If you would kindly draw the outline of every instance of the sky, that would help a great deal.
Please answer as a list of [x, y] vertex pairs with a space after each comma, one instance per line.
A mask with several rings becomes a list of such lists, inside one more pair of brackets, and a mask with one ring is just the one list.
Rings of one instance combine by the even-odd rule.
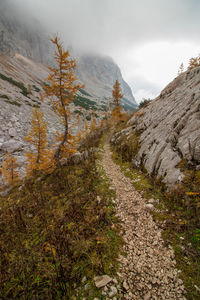
[[200, 0], [15, 0], [23, 9], [32, 14], [53, 33], [59, 33], [66, 45], [71, 45], [79, 51], [86, 52], [94, 52], [106, 55], [112, 57], [119, 66], [125, 79], [132, 89], [134, 96], [138, 103], [144, 98], [155, 98], [166, 85], [177, 76], [177, 71], [182, 62], [186, 69], [189, 58], [197, 56], [200, 52]]

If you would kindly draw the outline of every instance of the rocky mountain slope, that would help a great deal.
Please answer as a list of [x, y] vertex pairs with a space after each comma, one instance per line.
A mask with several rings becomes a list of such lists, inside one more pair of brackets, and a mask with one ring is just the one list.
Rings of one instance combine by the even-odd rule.
[[[3, 12], [0, 16], [0, 53], [2, 53], [13, 57], [15, 53], [19, 53], [24, 56], [31, 59], [42, 63], [46, 65], [53, 64], [53, 56], [54, 50], [49, 41], [51, 34], [46, 31], [38, 21], [34, 19], [31, 15], [27, 15], [27, 12], [19, 11], [19, 8], [13, 3], [0, 1], [0, 11]], [[87, 56], [79, 54], [77, 58], [76, 50], [71, 49], [70, 53], [74, 56], [76, 56], [78, 66], [76, 74], [85, 86], [85, 90], [92, 96], [93, 100], [101, 104], [107, 103], [112, 94], [112, 86], [117, 78], [121, 84], [121, 85], [124, 96], [123, 103], [125, 109], [133, 109], [137, 108], [137, 104], [128, 85], [123, 79], [119, 67], [113, 62], [111, 58], [96, 56]]]
[[97, 96], [97, 98], [102, 99], [106, 102], [112, 97], [112, 89], [116, 79], [119, 81], [121, 86], [124, 97], [123, 98], [123, 104], [126, 109], [130, 109], [137, 108], [137, 104], [132, 94], [131, 88], [129, 86], [124, 80], [120, 70], [116, 63], [109, 57], [104, 57], [91, 55], [89, 56], [84, 55], [79, 57], [78, 62], [77, 75], [80, 80], [85, 83], [86, 87], [86, 91], [87, 89], [91, 95]]
[[135, 113], [128, 123], [128, 127], [122, 131], [117, 133], [112, 139], [115, 144], [120, 144], [124, 135], [129, 140], [134, 133], [139, 134], [139, 149], [132, 162], [136, 166], [143, 165], [149, 174], [161, 177], [164, 182], [167, 186], [172, 187], [183, 179], [183, 175], [178, 165], [183, 159], [187, 161], [187, 164], [195, 168], [200, 169], [200, 84], [200, 67], [198, 67], [182, 74], [176, 78], [161, 92], [160, 96], [150, 103], [147, 107], [142, 109]]

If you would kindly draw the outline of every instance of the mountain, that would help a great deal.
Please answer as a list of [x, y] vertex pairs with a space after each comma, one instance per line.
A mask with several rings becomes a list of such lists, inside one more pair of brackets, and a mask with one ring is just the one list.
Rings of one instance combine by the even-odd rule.
[[[47, 32], [38, 21], [34, 19], [31, 15], [26, 12], [19, 11], [19, 9], [12, 1], [8, 2], [0, 1], [0, 8], [1, 12], [0, 19], [0, 26], [1, 30], [0, 35], [0, 53], [7, 54], [5, 55], [13, 56], [18, 53], [37, 62], [39, 62], [45, 65], [49, 65], [53, 64], [53, 56], [54, 50], [49, 40], [50, 35]], [[121, 85], [124, 96], [123, 101], [123, 105], [126, 110], [132, 110], [137, 108], [137, 104], [132, 94], [131, 88], [128, 85], [123, 79], [119, 68], [111, 58], [102, 56], [84, 55], [79, 54], [77, 58], [77, 71], [76, 73], [79, 80], [85, 85], [85, 89], [88, 94], [92, 96], [93, 100], [99, 103], [106, 104], [112, 95], [112, 87], [116, 79], [118, 79]], [[72, 51], [72, 56], [77, 50]]]
[[184, 177], [180, 164], [186, 164], [189, 168], [200, 170], [200, 80], [200, 66], [180, 75], [176, 78], [161, 92], [160, 96], [155, 99], [145, 108], [141, 109], [135, 113], [128, 123], [128, 127], [121, 132], [116, 133], [112, 140], [116, 144], [121, 147], [124, 139], [126, 140], [133, 138], [138, 139], [138, 145], [137, 150], [131, 163], [135, 166], [143, 166], [149, 174], [161, 179], [170, 189], [182, 181]]
[[120, 69], [114, 61], [110, 57], [106, 57], [94, 55], [83, 55], [78, 59], [77, 74], [78, 78], [86, 84], [86, 89], [91, 95], [98, 96], [99, 99], [104, 99], [106, 103], [112, 96], [112, 89], [116, 79], [119, 81], [121, 86], [124, 97], [123, 98], [123, 102], [124, 106], [128, 109], [137, 108], [137, 104], [132, 94], [131, 88], [129, 86], [124, 80], [121, 73]]

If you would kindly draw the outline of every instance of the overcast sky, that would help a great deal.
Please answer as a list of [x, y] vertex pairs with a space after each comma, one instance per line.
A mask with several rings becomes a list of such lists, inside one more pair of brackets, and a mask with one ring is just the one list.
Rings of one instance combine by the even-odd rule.
[[182, 61], [186, 67], [190, 57], [197, 56], [200, 52], [200, 0], [14, 0], [17, 2], [39, 19], [44, 25], [48, 27], [49, 32], [55, 33], [58, 32], [66, 43], [66, 45], [71, 44], [76, 48], [83, 51], [95, 51], [112, 57], [120, 67], [124, 78], [131, 87], [134, 95], [138, 102], [145, 98], [153, 98], [177, 75], [177, 71]]

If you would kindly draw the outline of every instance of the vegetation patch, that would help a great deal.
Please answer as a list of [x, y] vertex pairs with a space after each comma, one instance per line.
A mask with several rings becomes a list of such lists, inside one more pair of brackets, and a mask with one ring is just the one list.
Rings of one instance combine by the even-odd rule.
[[[95, 286], [93, 280], [94, 276], [104, 274], [114, 276], [117, 269], [117, 261], [121, 240], [115, 214], [115, 207], [113, 201], [116, 193], [110, 189], [109, 184], [102, 171], [97, 165], [95, 155], [77, 165], [70, 163], [66, 166], [58, 168], [51, 174], [45, 175], [38, 173], [24, 181], [23, 185], [14, 187], [9, 196], [0, 198], [1, 214], [0, 218], [1, 226], [0, 231], [1, 235], [0, 246], [0, 298], [5, 299], [72, 299], [74, 295], [81, 300], [83, 296], [87, 299], [102, 298], [101, 292]], [[94, 146], [99, 142], [100, 132], [96, 137], [87, 141]], [[88, 280], [83, 283], [84, 276]], [[87, 283], [88, 289], [84, 288]]]
[[75, 106], [80, 106], [87, 110], [97, 110], [96, 103], [96, 102], [89, 99], [85, 97], [79, 96], [81, 95], [76, 95], [74, 98], [74, 102], [73, 102]]
[[25, 96], [27, 97], [28, 95], [29, 94], [27, 89], [24, 85], [24, 84], [15, 80], [10, 77], [8, 77], [0, 73], [0, 79], [7, 81], [12, 84], [16, 86], [21, 89], [21, 93]]
[[184, 172], [185, 177], [182, 183], [175, 190], [170, 193], [166, 191], [166, 188], [160, 179], [148, 176], [143, 167], [139, 169], [133, 168], [132, 163], [131, 162], [138, 150], [137, 134], [128, 139], [125, 135], [121, 137], [117, 145], [112, 145], [114, 161], [119, 164], [124, 174], [130, 178], [135, 188], [142, 193], [143, 197], [147, 199], [153, 198], [159, 200], [155, 205], [156, 209], [152, 212], [154, 220], [163, 228], [162, 235], [166, 244], [171, 244], [174, 249], [177, 263], [177, 268], [181, 270], [180, 276], [184, 283], [187, 290], [186, 299], [199, 299], [200, 277], [200, 206], [200, 171], [195, 170], [194, 166], [188, 166], [187, 162], [183, 160], [178, 167]]
[[34, 89], [36, 92], [40, 92], [41, 91], [40, 88], [39, 89], [36, 85], [32, 85]]
[[0, 95], [0, 99], [1, 98], [9, 100], [9, 97], [6, 95]]
[[84, 115], [82, 111], [78, 110], [75, 110], [74, 113], [77, 114], [81, 115], [82, 117]]
[[4, 100], [6, 103], [20, 107], [22, 105], [16, 101], [12, 101], [8, 100], [9, 101], [5, 100]]
[[79, 88], [79, 90], [83, 95], [88, 96], [92, 96], [90, 94], [83, 89], [81, 88]]

